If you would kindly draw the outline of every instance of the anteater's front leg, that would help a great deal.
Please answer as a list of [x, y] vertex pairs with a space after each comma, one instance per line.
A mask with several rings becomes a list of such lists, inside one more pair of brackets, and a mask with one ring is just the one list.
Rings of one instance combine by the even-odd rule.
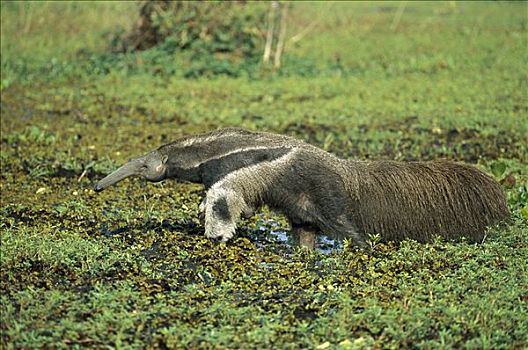
[[205, 214], [205, 235], [210, 238], [214, 238], [226, 241], [234, 236], [237, 222], [242, 215], [246, 216], [251, 212], [251, 208], [247, 205], [241, 193], [237, 193], [236, 190], [227, 184], [223, 186], [214, 186], [207, 192], [207, 196], [203, 203]]
[[271, 197], [282, 198], [286, 194], [285, 186], [281, 185], [279, 180], [285, 177], [288, 170], [280, 166], [291, 159], [295, 153], [292, 151], [274, 160], [269, 160], [274, 155], [272, 154], [260, 163], [238, 169], [228, 174], [213, 185], [207, 192], [205, 203], [205, 235], [210, 238], [216, 238], [226, 241], [234, 236], [237, 222], [241, 216], [248, 217]]

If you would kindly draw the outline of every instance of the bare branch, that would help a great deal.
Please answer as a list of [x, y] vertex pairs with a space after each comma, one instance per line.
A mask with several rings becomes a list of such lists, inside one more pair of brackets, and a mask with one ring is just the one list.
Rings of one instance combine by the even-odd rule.
[[[322, 12], [319, 12], [319, 14], [317, 18], [299, 32], [287, 40], [287, 45], [295, 44], [297, 42], [301, 40], [314, 29], [315, 29], [318, 24], [320, 23], [323, 18]], [[333, 2], [328, 5], [327, 11], [328, 10], [329, 10], [333, 7], [334, 3]]]
[[264, 64], [268, 64], [271, 54], [273, 40], [273, 36], [275, 24], [275, 16], [277, 9], [279, 5], [278, 1], [272, 1], [270, 7], [268, 15], [268, 28], [266, 36], [266, 41], [263, 59]]
[[397, 27], [400, 21], [402, 15], [404, 11], [407, 4], [407, 1], [401, 1], [399, 5], [398, 10], [395, 16], [391, 25], [391, 30], [394, 31]]
[[280, 16], [279, 34], [278, 41], [275, 53], [274, 62], [274, 68], [279, 68], [281, 64], [281, 56], [284, 49], [284, 45], [286, 33], [287, 21], [287, 11], [288, 5], [284, 4], [280, 10]]

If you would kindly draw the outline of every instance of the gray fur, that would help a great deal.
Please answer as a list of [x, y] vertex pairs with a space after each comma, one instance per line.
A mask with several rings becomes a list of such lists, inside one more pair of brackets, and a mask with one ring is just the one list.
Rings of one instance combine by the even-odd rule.
[[415, 162], [378, 161], [353, 161], [343, 160], [316, 147], [287, 136], [229, 128], [177, 140], [126, 164], [99, 182], [94, 189], [98, 192], [130, 175], [140, 175], [151, 181], [160, 181], [169, 178], [205, 184], [207, 192], [206, 198], [200, 206], [205, 215], [205, 232], [208, 237], [228, 240], [234, 235], [237, 221], [242, 216], [248, 216], [264, 204], [285, 214], [295, 228], [312, 226], [335, 236], [352, 238], [356, 244], [365, 245], [366, 234], [380, 233], [383, 240], [401, 240], [408, 238], [423, 242], [430, 241], [436, 234], [449, 239], [465, 236], [475, 242], [483, 239], [487, 227], [509, 218], [509, 213], [504, 195], [497, 181], [471, 166], [447, 161]]

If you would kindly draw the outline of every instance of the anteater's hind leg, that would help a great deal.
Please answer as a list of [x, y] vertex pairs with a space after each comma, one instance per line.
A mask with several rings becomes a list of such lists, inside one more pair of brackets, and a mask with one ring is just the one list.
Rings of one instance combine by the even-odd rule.
[[292, 231], [291, 231], [293, 238], [294, 244], [308, 249], [312, 251], [315, 247], [317, 229], [315, 227], [308, 225], [304, 225], [292, 224]]

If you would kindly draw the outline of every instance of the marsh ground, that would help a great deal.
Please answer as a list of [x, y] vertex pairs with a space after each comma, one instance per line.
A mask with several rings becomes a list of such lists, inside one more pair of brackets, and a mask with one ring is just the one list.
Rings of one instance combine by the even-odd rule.
[[[287, 48], [281, 73], [217, 61], [227, 74], [194, 63], [184, 54], [167, 58], [156, 51], [109, 56], [106, 52], [109, 33], [129, 27], [138, 9], [131, 3], [2, 3], [1, 166], [1, 341], [4, 348], [54, 347], [179, 348], [524, 348], [528, 346], [528, 204], [527, 3], [408, 3], [399, 18], [400, 4], [302, 3], [293, 5], [291, 33], [300, 32], [315, 19], [317, 25], [303, 39]], [[98, 195], [91, 190], [94, 182], [127, 160], [178, 137], [225, 126], [235, 126], [285, 133], [307, 140], [345, 158], [417, 160], [446, 158], [471, 163], [497, 178], [504, 187], [514, 219], [509, 227], [493, 228], [483, 244], [437, 242], [430, 243], [373, 244], [372, 250], [364, 253], [348, 245], [328, 253], [297, 250], [273, 232], [288, 230], [284, 219], [265, 210], [242, 224], [236, 238], [224, 245], [204, 239], [197, 208], [205, 192], [201, 186], [168, 182], [153, 185], [132, 179]], [[195, 79], [184, 78], [204, 69], [214, 72]]]

